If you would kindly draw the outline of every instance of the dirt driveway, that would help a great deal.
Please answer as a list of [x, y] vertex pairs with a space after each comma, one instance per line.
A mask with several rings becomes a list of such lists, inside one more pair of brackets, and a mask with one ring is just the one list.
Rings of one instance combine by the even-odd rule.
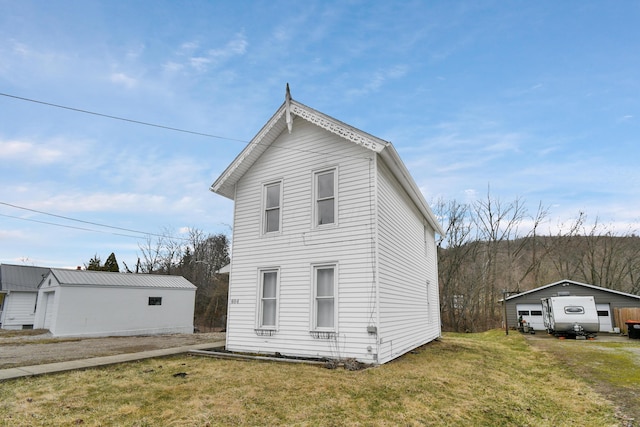
[[71, 360], [167, 348], [185, 346], [210, 342], [218, 342], [225, 339], [225, 333], [170, 334], [166, 335], [123, 337], [89, 338], [54, 338], [48, 333], [27, 334], [25, 330], [25, 334], [0, 334], [0, 369], [57, 362]]
[[[593, 341], [562, 340], [542, 332], [534, 335], [525, 334], [525, 337], [532, 347], [552, 355], [578, 377], [582, 378], [597, 392], [608, 399], [617, 407], [618, 415], [622, 421], [621, 426], [630, 427], [640, 426], [640, 387], [637, 383], [633, 384], [627, 384], [618, 380], [622, 378], [636, 378], [640, 369], [640, 346], [638, 340], [629, 340], [629, 337], [613, 334], [599, 334]], [[622, 357], [632, 362], [614, 373], [608, 373], [607, 365]]]

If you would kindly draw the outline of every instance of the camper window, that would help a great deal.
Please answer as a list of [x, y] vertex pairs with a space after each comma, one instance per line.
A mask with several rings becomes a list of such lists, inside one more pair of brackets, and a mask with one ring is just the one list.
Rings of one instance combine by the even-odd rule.
[[564, 308], [565, 313], [568, 314], [584, 314], [585, 312], [583, 307], [577, 306], [568, 306]]

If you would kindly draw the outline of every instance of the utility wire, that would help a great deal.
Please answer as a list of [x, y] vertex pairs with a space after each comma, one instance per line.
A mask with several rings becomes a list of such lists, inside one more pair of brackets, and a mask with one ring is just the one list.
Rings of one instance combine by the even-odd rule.
[[61, 105], [17, 96], [4, 93], [0, 93], [0, 95], [11, 98], [49, 106], [92, 115], [138, 124], [153, 127], [179, 132], [202, 136], [206, 137], [226, 140], [239, 142], [247, 144], [249, 141], [198, 132], [182, 129], [136, 120], [110, 115]]
[[120, 236], [135, 238], [139, 239], [141, 236], [126, 235], [126, 234], [97, 230], [67, 225], [37, 220], [29, 218], [24, 218], [10, 215], [0, 214], [0, 216], [9, 218], [16, 219], [50, 225], [72, 229], [84, 231], [96, 232], [99, 233], [115, 235]]
[[[206, 137], [238, 142], [246, 144], [250, 144], [250, 141], [240, 139], [224, 137], [210, 134], [187, 130], [130, 119], [86, 110], [37, 100], [4, 93], [0, 93], [0, 95], [3, 96], [15, 99], [39, 104], [73, 111], [127, 122], [137, 124], [154, 127], [162, 129], [180, 132]], [[324, 155], [330, 153], [325, 153], [290, 147], [281, 147], [274, 144], [270, 148], [301, 152], [313, 154]], [[343, 155], [343, 157], [362, 158], [362, 156], [347, 155]]]
[[[0, 205], [3, 205], [36, 213], [50, 216], [76, 222], [102, 227], [123, 231], [137, 233], [149, 236], [160, 237], [167, 237], [164, 235], [151, 233], [130, 229], [107, 225], [89, 221], [82, 220], [46, 212], [24, 207], [4, 202], [0, 202]], [[18, 219], [30, 220], [36, 222], [40, 222], [45, 224], [58, 225], [63, 227], [74, 228], [81, 230], [89, 231], [104, 232], [102, 231], [73, 227], [54, 223], [50, 223], [5, 215], [1, 215]], [[176, 238], [182, 240], [189, 240], [184, 238]], [[130, 238], [135, 236], [126, 235]]]

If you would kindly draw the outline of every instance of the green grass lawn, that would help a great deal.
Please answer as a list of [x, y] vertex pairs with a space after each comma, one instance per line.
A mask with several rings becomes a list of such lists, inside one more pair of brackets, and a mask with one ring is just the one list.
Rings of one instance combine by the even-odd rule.
[[[316, 366], [229, 360], [185, 356], [142, 361], [97, 369], [0, 382], [0, 425], [13, 426], [62, 425], [175, 426], [282, 425], [331, 426], [355, 425], [514, 426], [610, 426], [621, 425], [613, 404], [594, 391], [594, 384], [582, 379], [552, 352], [531, 347], [524, 337], [516, 333], [505, 336], [503, 330], [477, 334], [445, 334], [443, 338], [385, 365], [360, 371], [330, 370]], [[173, 375], [181, 372], [188, 374], [184, 378]]]

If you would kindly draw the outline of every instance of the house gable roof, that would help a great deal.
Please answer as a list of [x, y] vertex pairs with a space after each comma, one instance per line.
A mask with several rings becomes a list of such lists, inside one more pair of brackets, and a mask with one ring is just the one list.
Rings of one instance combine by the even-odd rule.
[[561, 285], [565, 283], [588, 288], [594, 289], [600, 291], [608, 292], [640, 300], [640, 296], [619, 291], [611, 289], [601, 287], [593, 285], [570, 280], [562, 280], [527, 291], [514, 295], [509, 296], [504, 300], [508, 301], [511, 300], [555, 286]]
[[37, 292], [39, 283], [41, 282], [43, 277], [49, 272], [49, 268], [43, 267], [3, 264], [0, 267], [0, 290], [5, 291], [16, 291]]
[[181, 276], [146, 274], [121, 273], [80, 270], [56, 269], [55, 268], [50, 271], [61, 286], [86, 286], [132, 288], [153, 288], [176, 289], [196, 289], [196, 286]]
[[392, 144], [346, 124], [336, 119], [291, 99], [287, 90], [287, 97], [285, 101], [258, 133], [210, 187], [211, 191], [233, 200], [235, 195], [235, 185], [284, 130], [291, 126], [294, 115], [341, 137], [346, 140], [359, 145], [380, 155], [424, 217], [435, 231], [440, 234], [445, 233], [424, 198], [421, 192]]

